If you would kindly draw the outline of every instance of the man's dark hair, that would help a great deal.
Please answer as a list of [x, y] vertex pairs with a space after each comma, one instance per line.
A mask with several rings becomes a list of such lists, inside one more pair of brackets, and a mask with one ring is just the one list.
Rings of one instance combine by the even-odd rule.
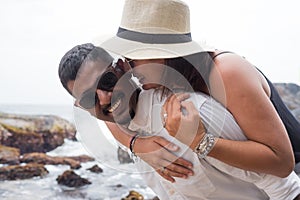
[[90, 43], [86, 43], [84, 44], [78, 45], [69, 50], [62, 58], [59, 64], [59, 67], [58, 72], [60, 80], [64, 88], [72, 95], [72, 91], [69, 91], [67, 84], [70, 81], [75, 80], [77, 75], [80, 68], [84, 62], [100, 60], [111, 63], [114, 59], [103, 49], [99, 47], [97, 47]]
[[78, 72], [83, 62], [86, 58], [87, 56], [95, 47], [92, 43], [87, 43], [85, 44], [78, 45], [69, 50], [62, 58], [59, 64], [59, 67], [58, 72], [60, 80], [64, 88], [72, 95], [71, 90], [70, 92], [67, 86], [67, 83], [72, 80], [75, 80]]

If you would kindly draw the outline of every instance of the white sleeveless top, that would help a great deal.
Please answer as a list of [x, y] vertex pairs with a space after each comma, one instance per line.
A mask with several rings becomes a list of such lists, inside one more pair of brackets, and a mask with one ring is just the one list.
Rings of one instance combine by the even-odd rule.
[[[160, 92], [155, 90], [142, 91], [139, 97], [136, 114], [128, 128], [133, 131], [149, 134], [162, 136], [179, 146], [181, 150], [176, 154], [193, 163], [195, 176], [191, 176], [187, 179], [175, 178], [177, 182], [173, 183], [166, 180], [153, 170], [153, 168], [140, 159], [136, 163], [137, 168], [142, 172], [148, 171], [141, 174], [148, 185], [158, 196], [162, 200], [178, 200], [182, 199], [197, 200], [203, 199], [216, 200], [265, 200], [269, 199], [274, 200], [281, 200], [294, 199], [300, 192], [300, 179], [293, 171], [287, 178], [280, 178], [275, 176], [247, 171], [228, 165], [211, 157], [203, 159], [198, 159], [197, 155], [188, 147], [171, 136], [168, 133], [162, 126], [161, 113], [161, 108], [165, 100], [161, 100]], [[200, 93], [193, 93], [188, 100], [193, 102], [199, 110], [203, 123], [208, 131], [218, 137], [233, 140], [247, 140], [245, 136], [231, 114], [220, 104], [207, 95]]]

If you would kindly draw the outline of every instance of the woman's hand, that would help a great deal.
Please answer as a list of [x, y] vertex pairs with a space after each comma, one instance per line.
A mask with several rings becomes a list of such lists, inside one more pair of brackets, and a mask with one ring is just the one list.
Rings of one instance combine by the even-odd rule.
[[183, 101], [189, 98], [189, 94], [183, 93], [175, 94], [168, 98], [166, 102], [163, 107], [163, 112], [167, 113], [167, 117], [165, 119], [165, 127], [169, 133], [171, 135], [180, 141], [188, 146], [192, 149], [194, 149], [203, 137], [205, 133], [205, 127], [203, 126], [199, 112], [191, 101]]
[[172, 152], [175, 152], [179, 150], [179, 147], [171, 143], [167, 140], [162, 137], [156, 136], [149, 136], [147, 137], [138, 137], [135, 142], [133, 148], [135, 154], [151, 166], [163, 177], [171, 182], [175, 182], [174, 177], [186, 178], [191, 175], [193, 175], [192, 167], [193, 167], [192, 163], [174, 155]]

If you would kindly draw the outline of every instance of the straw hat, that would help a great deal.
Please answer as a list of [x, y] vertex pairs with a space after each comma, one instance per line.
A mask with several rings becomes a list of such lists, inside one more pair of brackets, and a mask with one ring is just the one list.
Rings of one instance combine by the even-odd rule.
[[190, 29], [190, 14], [189, 7], [183, 2], [179, 0], [126, 0], [124, 5], [122, 19], [117, 35], [98, 45], [114, 53], [133, 59], [142, 59], [169, 58], [178, 57], [204, 51], [209, 51], [214, 49], [205, 47], [192, 40]]

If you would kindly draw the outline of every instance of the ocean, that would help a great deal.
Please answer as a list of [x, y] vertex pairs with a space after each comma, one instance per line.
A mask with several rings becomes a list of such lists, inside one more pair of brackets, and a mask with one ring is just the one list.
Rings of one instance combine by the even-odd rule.
[[[5, 181], [0, 181], [0, 200], [7, 200], [70, 200], [119, 200], [123, 197], [127, 196], [130, 190], [134, 190], [142, 194], [147, 199], [153, 198], [155, 195], [150, 188], [148, 188], [138, 173], [131, 173], [132, 169], [136, 167], [131, 164], [118, 164], [112, 155], [105, 158], [105, 163], [99, 159], [91, 162], [83, 163], [81, 168], [73, 171], [84, 178], [87, 178], [92, 184], [77, 189], [65, 187], [57, 184], [56, 178], [70, 167], [66, 165], [47, 165], [45, 166], [50, 173], [44, 177], [39, 177], [25, 180]], [[57, 115], [74, 123], [74, 112], [72, 106], [68, 105], [0, 105], [0, 112], [4, 112], [8, 113], [38, 115], [42, 114], [47, 115]], [[76, 141], [65, 140], [65, 143], [61, 146], [52, 151], [47, 153], [52, 156], [74, 156], [84, 154], [94, 156], [88, 150], [85, 145], [80, 142]], [[86, 170], [96, 164], [103, 169], [103, 173], [97, 174]]]

